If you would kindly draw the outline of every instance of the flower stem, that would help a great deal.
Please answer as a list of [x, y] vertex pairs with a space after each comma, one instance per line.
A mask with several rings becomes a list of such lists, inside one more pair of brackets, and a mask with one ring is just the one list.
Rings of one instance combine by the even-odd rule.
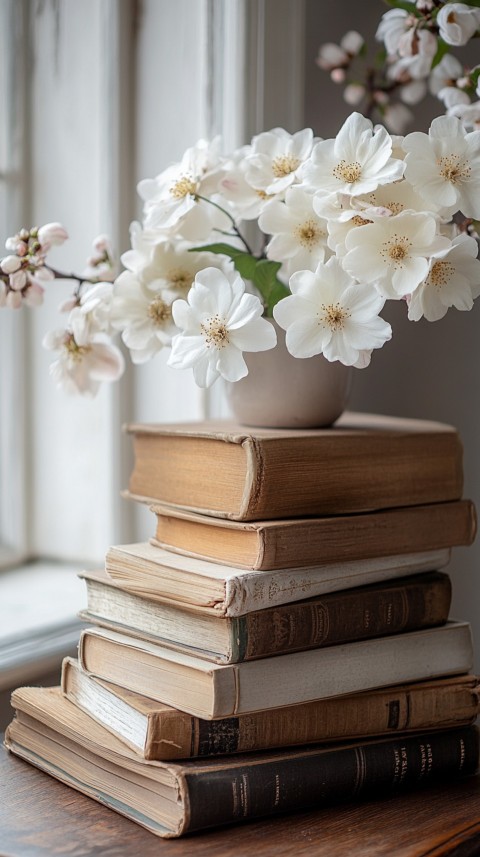
[[[225, 209], [217, 203], [210, 199], [199, 194], [195, 194], [195, 199], [205, 201], [219, 210], [229, 219], [232, 225], [233, 230], [235, 234], [241, 241], [249, 254], [253, 256], [255, 255], [252, 249], [242, 234], [237, 226], [236, 222], [232, 215]], [[222, 234], [228, 234], [227, 232]]]

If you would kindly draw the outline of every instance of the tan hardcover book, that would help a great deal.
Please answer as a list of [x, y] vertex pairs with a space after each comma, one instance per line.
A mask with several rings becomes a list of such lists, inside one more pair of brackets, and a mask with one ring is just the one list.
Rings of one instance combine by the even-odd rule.
[[218, 665], [197, 657], [101, 628], [90, 628], [81, 633], [78, 661], [86, 672], [204, 719], [212, 719], [265, 710], [392, 685], [470, 672], [474, 657], [469, 623], [450, 621], [443, 626], [357, 642], [283, 655], [238, 664]]
[[383, 796], [473, 773], [478, 767], [479, 737], [475, 726], [336, 745], [306, 747], [181, 762], [145, 761], [63, 696], [59, 688], [20, 688], [11, 697], [17, 715], [6, 731], [5, 744], [10, 751], [66, 784], [124, 815], [159, 836], [172, 837], [212, 827], [290, 811], [298, 811], [378, 794]]
[[156, 425], [131, 425], [126, 428], [133, 438], [135, 461], [129, 484], [129, 494], [136, 500], [166, 504], [216, 516], [241, 520], [262, 520], [310, 515], [343, 514], [461, 499], [463, 485], [462, 446], [457, 432], [451, 427], [440, 423], [348, 412], [331, 428], [315, 430], [250, 430], [227, 423], [196, 423]]
[[203, 720], [115, 685], [87, 675], [73, 658], [65, 658], [62, 667], [62, 689], [67, 698], [146, 759], [163, 760], [248, 752], [300, 744], [359, 739], [396, 733], [455, 727], [472, 723], [479, 712], [479, 681], [476, 676], [468, 675], [410, 684], [360, 693], [218, 720]]
[[344, 515], [315, 518], [253, 522], [241, 522], [207, 516], [159, 505], [152, 507], [157, 519], [155, 537], [151, 542], [157, 546], [185, 555], [223, 563], [228, 565], [256, 570], [267, 570], [317, 565], [413, 553], [471, 544], [475, 538], [476, 528], [475, 506], [468, 499], [450, 502], [392, 509], [354, 515]]
[[263, 571], [246, 570], [215, 562], [180, 555], [160, 548], [148, 543], [112, 546], [106, 553], [105, 568], [107, 575], [123, 588], [136, 594], [169, 604], [181, 606], [207, 614], [239, 616], [251, 611], [293, 602], [330, 592], [348, 589], [417, 573], [440, 569], [448, 564], [451, 552], [446, 548], [412, 554], [393, 555], [363, 560], [349, 560], [319, 566]]
[[142, 597], [119, 587], [103, 573], [83, 572], [82, 576], [87, 586], [87, 610], [81, 612], [80, 617], [86, 621], [171, 648], [200, 656], [215, 663], [235, 663], [377, 637], [443, 624], [447, 621], [451, 600], [451, 585], [449, 575], [439, 572], [431, 572], [335, 593], [251, 612], [239, 617], [208, 615]]

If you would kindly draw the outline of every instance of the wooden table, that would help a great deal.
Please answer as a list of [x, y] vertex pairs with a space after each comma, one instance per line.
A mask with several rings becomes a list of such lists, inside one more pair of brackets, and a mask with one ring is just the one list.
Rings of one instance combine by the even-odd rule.
[[480, 853], [480, 776], [457, 782], [449, 787], [439, 787], [399, 797], [260, 821], [176, 840], [162, 840], [131, 822], [10, 755], [1, 747], [0, 752], [0, 857], [141, 857], [274, 857], [366, 857], [477, 857]]

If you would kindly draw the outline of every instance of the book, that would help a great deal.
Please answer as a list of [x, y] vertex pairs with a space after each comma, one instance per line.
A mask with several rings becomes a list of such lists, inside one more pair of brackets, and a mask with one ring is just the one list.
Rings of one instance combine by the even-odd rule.
[[171, 707], [86, 674], [75, 659], [65, 658], [62, 665], [62, 691], [66, 697], [146, 759], [163, 760], [248, 752], [301, 744], [358, 739], [405, 731], [409, 732], [440, 728], [451, 728], [472, 723], [479, 712], [479, 678], [468, 675], [392, 687], [260, 712], [215, 720], [202, 720]]
[[425, 628], [446, 623], [451, 601], [451, 585], [449, 576], [441, 572], [432, 572], [324, 595], [289, 604], [258, 610], [239, 617], [208, 615], [145, 598], [122, 589], [102, 573], [83, 572], [87, 590], [87, 608], [79, 614], [83, 620], [177, 650], [195, 654], [215, 663], [239, 663], [272, 656], [318, 648]]
[[79, 662], [86, 672], [204, 719], [213, 719], [275, 708], [402, 683], [471, 672], [473, 655], [470, 627], [467, 622], [450, 621], [443, 626], [357, 642], [277, 656], [238, 664], [219, 665], [198, 657], [127, 636], [102, 628], [88, 628], [81, 633], [79, 648]]
[[309, 567], [256, 572], [205, 560], [182, 556], [146, 543], [113, 546], [106, 552], [105, 569], [108, 576], [124, 589], [152, 599], [206, 613], [228, 616], [240, 616], [250, 611], [293, 602], [323, 594], [422, 572], [441, 569], [449, 563], [451, 551], [447, 549], [345, 562]]
[[133, 820], [160, 836], [174, 837], [216, 826], [349, 800], [357, 800], [377, 794], [392, 794], [474, 773], [478, 767], [479, 737], [475, 726], [327, 747], [308, 747], [183, 762], [146, 762], [80, 710], [64, 699], [57, 688], [23, 688], [14, 692], [12, 701], [17, 716], [7, 729], [5, 743], [10, 751], [56, 778]]
[[319, 565], [374, 558], [390, 555], [408, 554], [472, 544], [476, 531], [475, 507], [470, 500], [457, 501], [347, 515], [329, 516], [318, 518], [294, 519], [253, 522], [240, 522], [194, 513], [159, 505], [151, 507], [156, 515], [156, 532], [152, 543], [159, 547], [185, 555], [220, 562], [228, 565], [256, 570], [267, 570]]
[[144, 502], [165, 504], [211, 515], [239, 520], [262, 520], [315, 515], [348, 514], [379, 509], [450, 501], [461, 499], [463, 486], [462, 445], [456, 430], [441, 423], [346, 412], [331, 428], [314, 430], [248, 429], [227, 423], [139, 424], [126, 426], [133, 440], [134, 460], [128, 490], [130, 497]]

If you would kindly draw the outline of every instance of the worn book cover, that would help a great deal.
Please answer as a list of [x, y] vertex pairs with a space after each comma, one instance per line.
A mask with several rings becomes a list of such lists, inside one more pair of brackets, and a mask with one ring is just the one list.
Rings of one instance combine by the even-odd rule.
[[441, 572], [432, 572], [324, 595], [289, 604], [253, 611], [238, 617], [208, 615], [143, 597], [119, 587], [103, 573], [83, 572], [87, 590], [87, 609], [79, 615], [86, 621], [171, 648], [199, 655], [216, 663], [237, 663], [291, 652], [302, 651], [425, 628], [445, 623], [448, 617], [451, 599], [451, 585], [449, 576]]
[[153, 505], [152, 510], [156, 516], [155, 545], [181, 554], [254, 570], [269, 570], [326, 564], [421, 552], [471, 544], [475, 538], [476, 528], [475, 506], [468, 499], [458, 501], [384, 510], [370, 513], [252, 522], [241, 522], [188, 512], [167, 506]]
[[346, 560], [314, 566], [263, 571], [246, 570], [217, 562], [184, 556], [145, 542], [113, 546], [105, 554], [105, 571], [112, 580], [124, 589], [145, 597], [207, 614], [227, 616], [240, 616], [252, 611], [302, 600], [309, 597], [443, 568], [449, 563], [451, 551], [447, 548], [410, 554], [389, 555], [362, 560]]
[[221, 755], [312, 743], [359, 739], [390, 734], [466, 725], [474, 721], [479, 711], [479, 679], [470, 675], [413, 683], [265, 711], [208, 721], [197, 718], [172, 707], [86, 674], [75, 659], [65, 658], [62, 665], [62, 690], [66, 697], [146, 759], [164, 760]]
[[101, 628], [89, 628], [82, 632], [79, 649], [79, 658], [82, 668], [93, 675], [165, 703], [203, 719], [212, 719], [265, 710], [402, 683], [470, 672], [474, 661], [470, 627], [467, 622], [450, 621], [443, 626], [318, 649], [287, 654], [236, 664], [220, 665], [199, 657]]
[[303, 748], [178, 763], [146, 762], [138, 757], [116, 738], [64, 698], [58, 688], [24, 688], [14, 692], [12, 700], [17, 716], [6, 731], [5, 744], [10, 751], [60, 780], [130, 818], [160, 836], [170, 837], [211, 827], [348, 800], [357, 800], [373, 794], [393, 794], [423, 785], [470, 774], [477, 770], [479, 747], [478, 733], [475, 726], [336, 746]]
[[131, 497], [147, 502], [157, 502], [216, 516], [241, 520], [262, 520], [313, 515], [348, 514], [385, 508], [451, 501], [461, 499], [463, 486], [462, 447], [457, 431], [442, 423], [347, 412], [333, 427], [315, 430], [248, 429], [227, 423], [143, 424], [126, 426], [133, 440], [135, 461], [128, 488]]

